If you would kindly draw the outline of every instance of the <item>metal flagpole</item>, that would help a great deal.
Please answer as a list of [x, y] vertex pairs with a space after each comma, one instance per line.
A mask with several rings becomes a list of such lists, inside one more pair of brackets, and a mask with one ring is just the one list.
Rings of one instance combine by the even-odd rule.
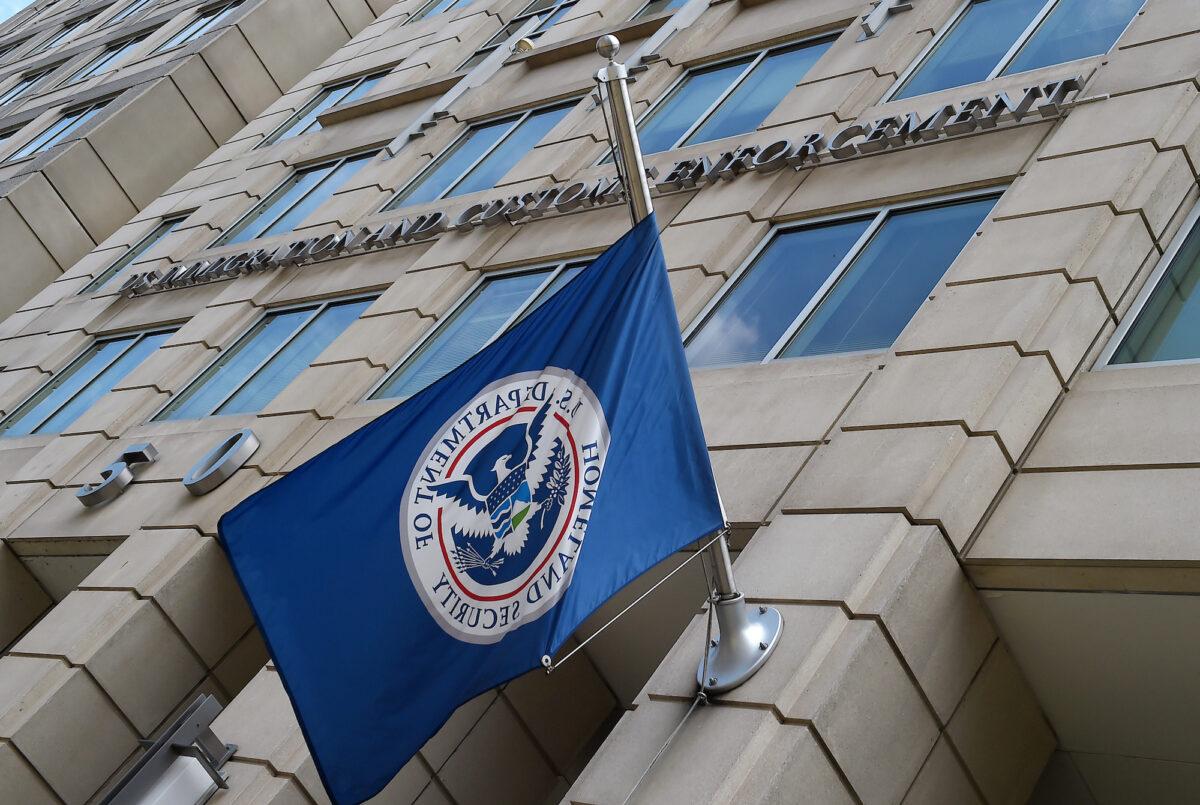
[[[715, 595], [709, 605], [716, 608], [719, 636], [711, 641], [697, 671], [697, 681], [704, 692], [719, 693], [736, 688], [755, 674], [778, 645], [783, 625], [782, 616], [776, 608], [749, 605], [736, 585], [726, 537], [722, 535], [707, 547], [715, 570]], [[616, 149], [616, 163], [621, 172], [635, 225], [651, 214], [653, 207], [628, 90], [628, 68], [615, 60], [621, 44], [616, 37], [607, 34], [597, 41], [597, 52], [610, 62], [597, 73], [597, 79], [605, 88], [603, 102], [608, 103]]]

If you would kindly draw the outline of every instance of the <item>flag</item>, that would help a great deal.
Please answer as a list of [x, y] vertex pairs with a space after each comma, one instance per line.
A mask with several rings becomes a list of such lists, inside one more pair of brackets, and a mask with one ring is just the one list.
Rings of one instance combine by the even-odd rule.
[[689, 378], [654, 215], [645, 219], [522, 321], [451, 373], [241, 503], [220, 520], [220, 536], [294, 708], [326, 790], [336, 803], [360, 802], [379, 792], [460, 704], [539, 665], [542, 655], [553, 655], [585, 618], [631, 580], [688, 543], [723, 527], [723, 517]]

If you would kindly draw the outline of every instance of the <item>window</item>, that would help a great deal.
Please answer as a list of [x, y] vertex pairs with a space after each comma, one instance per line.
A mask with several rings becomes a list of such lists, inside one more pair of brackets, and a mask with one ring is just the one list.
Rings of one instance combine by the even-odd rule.
[[316, 118], [335, 105], [352, 102], [366, 96], [389, 71], [384, 71], [324, 88], [314, 98], [263, 140], [259, 147], [263, 147], [283, 140], [318, 130], [322, 127]]
[[66, 24], [56, 35], [41, 45], [40, 48], [51, 48], [64, 43], [73, 38], [96, 16], [92, 15], [78, 19]]
[[7, 103], [23, 95], [45, 77], [54, 68], [50, 68], [27, 74], [21, 76], [18, 81], [7, 90], [0, 94], [0, 105]]
[[60, 372], [0, 424], [0, 436], [14, 436], [60, 432], [80, 417], [93, 403], [110, 390], [169, 337], [173, 331], [161, 331], [100, 340]]
[[476, 0], [432, 0], [429, 3], [415, 13], [407, 20], [405, 24], [416, 22], [439, 14], [463, 8], [472, 4]]
[[149, 5], [154, 1], [152, 0], [134, 0], [111, 18], [108, 22], [113, 23], [123, 21], [129, 18]]
[[762, 362], [779, 357], [811, 356], [889, 348], [994, 206], [997, 196], [989, 194], [932, 206], [887, 208], [865, 216], [845, 217], [783, 230], [771, 237], [752, 260], [735, 275], [726, 292], [701, 315], [686, 340], [686, 355], [693, 368], [745, 362]]
[[545, 137], [578, 101], [571, 101], [474, 125], [420, 174], [384, 208], [388, 210], [491, 188]]
[[111, 46], [91, 61], [86, 64], [63, 82], [64, 86], [83, 79], [95, 76], [117, 67], [121, 61], [145, 39], [148, 35], [142, 35]]
[[509, 273], [485, 278], [387, 378], [369, 395], [371, 399], [408, 398], [422, 390], [467, 360], [515, 323], [521, 320], [549, 298], [586, 266], [587, 262], [571, 262], [519, 273]]
[[901, 80], [891, 99], [906, 98], [1105, 53], [1113, 46], [1146, 0], [971, 0]]
[[264, 408], [352, 323], [353, 323], [374, 299], [353, 299], [271, 311], [265, 316], [158, 414], [155, 420], [173, 420], [199, 418], [207, 416], [258, 412]]
[[769, 50], [690, 71], [647, 116], [639, 126], [639, 139], [645, 153], [652, 153], [750, 132], [762, 123], [831, 45], [833, 38], [824, 38]]
[[480, 47], [459, 69], [467, 69], [477, 65], [532, 18], [537, 18], [541, 21], [527, 36], [531, 39], [535, 39], [555, 24], [576, 4], [577, 0], [534, 0], [529, 6]]
[[291, 231], [327, 200], [356, 172], [378, 152], [371, 152], [299, 170], [212, 244], [218, 246], [245, 242], [256, 238], [273, 236]]
[[92, 119], [103, 109], [107, 101], [71, 111], [66, 113], [46, 129], [8, 157], [8, 161], [19, 159], [38, 154], [66, 140], [70, 135]]
[[126, 251], [120, 258], [98, 275], [80, 291], [81, 294], [94, 292], [106, 286], [117, 274], [155, 246], [167, 235], [173, 231], [187, 216], [183, 215], [170, 218], [165, 218], [147, 235]]
[[1159, 267], [1133, 308], [1138, 314], [1127, 316], [1125, 324], [1116, 334], [1107, 363], [1116, 364], [1192, 360], [1200, 358], [1200, 206], [1192, 212], [1187, 224], [1164, 255]]
[[183, 45], [197, 39], [215, 28], [241, 4], [237, 2], [225, 5], [213, 7], [202, 12], [188, 24], [154, 49], [153, 53], [157, 54]]
[[651, 0], [634, 15], [631, 19], [636, 20], [658, 15], [667, 11], [674, 11], [684, 5], [687, 0]]

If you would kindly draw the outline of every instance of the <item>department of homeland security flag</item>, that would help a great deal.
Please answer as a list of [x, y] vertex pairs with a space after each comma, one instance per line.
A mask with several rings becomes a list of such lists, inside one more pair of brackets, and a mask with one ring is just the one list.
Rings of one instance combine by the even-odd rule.
[[553, 655], [584, 619], [625, 584], [686, 544], [724, 525], [684, 355], [654, 216], [648, 217], [512, 329], [451, 373], [239, 505], [220, 521], [220, 535], [294, 707], [327, 791], [337, 803], [359, 802], [376, 794], [442, 725], [458, 705], [539, 665], [542, 655]]

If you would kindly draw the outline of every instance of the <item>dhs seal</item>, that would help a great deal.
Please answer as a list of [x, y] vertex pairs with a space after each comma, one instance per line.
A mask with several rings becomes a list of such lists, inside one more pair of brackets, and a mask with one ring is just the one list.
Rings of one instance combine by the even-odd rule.
[[442, 426], [424, 450], [405, 489], [400, 518], [403, 551], [410, 577], [431, 615], [448, 634], [462, 641], [483, 644], [497, 642], [508, 632], [547, 613], [560, 599], [569, 585], [579, 557], [602, 476], [609, 436], [602, 408], [589, 386], [574, 373], [549, 367], [542, 372], [514, 375], [489, 385]]

